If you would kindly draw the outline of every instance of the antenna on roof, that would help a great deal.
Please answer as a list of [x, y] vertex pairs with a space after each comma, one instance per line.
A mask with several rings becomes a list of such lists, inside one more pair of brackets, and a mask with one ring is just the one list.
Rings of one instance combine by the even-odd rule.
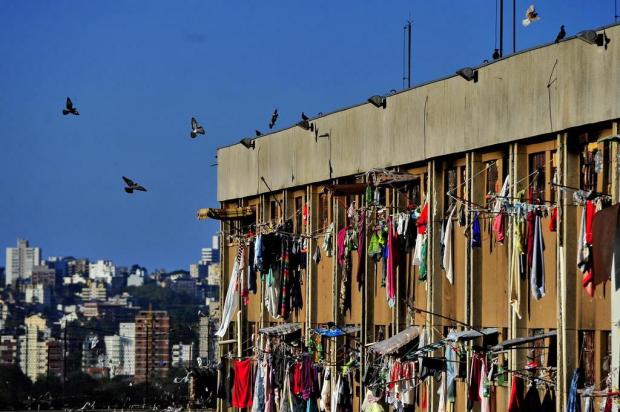
[[[410, 17], [403, 28], [403, 72], [402, 76], [403, 82], [403, 87], [411, 88], [411, 33], [412, 21]], [[407, 74], [405, 77], [405, 43], [407, 43]], [[407, 83], [404, 83], [406, 79]]]

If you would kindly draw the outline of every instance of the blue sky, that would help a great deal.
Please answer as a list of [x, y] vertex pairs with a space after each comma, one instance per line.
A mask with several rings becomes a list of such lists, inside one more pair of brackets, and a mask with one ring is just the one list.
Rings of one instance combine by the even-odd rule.
[[[194, 214], [199, 207], [217, 206], [215, 149], [253, 135], [256, 128], [265, 131], [274, 106], [280, 110], [277, 126], [286, 126], [297, 120], [301, 111], [314, 115], [365, 100], [366, 96], [402, 88], [403, 26], [410, 15], [413, 21], [413, 85], [450, 74], [460, 67], [477, 65], [491, 56], [495, 45], [496, 1], [449, 1], [353, 1], [215, 1], [69, 1], [3, 1], [0, 16], [0, 250], [0, 266], [4, 266], [5, 247], [13, 246], [19, 236], [42, 248], [44, 256], [76, 256], [112, 260], [121, 265], [141, 264], [150, 268], [184, 268], [199, 259], [201, 247], [210, 246], [211, 236], [218, 229], [215, 222], [197, 222]], [[517, 50], [552, 41], [563, 23], [569, 35], [614, 22], [614, 0], [550, 0], [534, 2], [542, 18], [526, 29], [519, 23], [531, 1], [517, 0]], [[150, 192], [127, 195], [122, 189], [122, 174], [145, 185]], [[512, 1], [506, 1], [505, 54], [511, 51]], [[208, 133], [194, 140], [189, 138], [190, 117], [197, 117]], [[66, 96], [70, 96], [82, 115], [64, 117], [61, 113]]]

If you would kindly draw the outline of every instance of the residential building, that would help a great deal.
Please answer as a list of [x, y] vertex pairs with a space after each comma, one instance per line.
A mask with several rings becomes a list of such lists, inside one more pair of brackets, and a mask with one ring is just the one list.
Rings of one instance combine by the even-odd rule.
[[112, 262], [107, 260], [98, 260], [97, 262], [89, 264], [89, 271], [88, 273], [89, 279], [96, 281], [102, 281], [109, 285], [112, 281], [112, 279], [115, 275], [116, 269]]
[[208, 316], [200, 317], [199, 328], [199, 357], [208, 359], [209, 360], [215, 360], [217, 342], [214, 334], [216, 330], [217, 320]]
[[45, 265], [37, 265], [33, 267], [31, 281], [33, 285], [41, 284], [48, 288], [54, 289], [56, 284], [56, 270]]
[[86, 373], [94, 377], [98, 377], [105, 373], [101, 372], [103, 368], [109, 369], [106, 364], [106, 359], [104, 342], [94, 333], [89, 333], [82, 343], [82, 353], [81, 366], [82, 372]]
[[110, 377], [113, 377], [117, 375], [124, 375], [123, 370], [122, 348], [121, 341], [121, 337], [118, 335], [112, 335], [110, 336], [104, 336], [105, 351], [106, 357], [105, 366], [110, 369]]
[[147, 273], [145, 269], [135, 266], [133, 266], [131, 271], [127, 279], [127, 287], [133, 286], [138, 287], [144, 284]]
[[64, 258], [67, 262], [68, 271], [67, 275], [72, 276], [77, 274], [88, 279], [89, 275], [90, 263], [88, 259], [83, 258], [77, 259], [68, 257], [70, 258]]
[[17, 364], [18, 354], [18, 343], [16, 338], [12, 335], [0, 335], [0, 366], [15, 365]]
[[69, 275], [69, 262], [73, 258], [65, 258], [49, 256], [44, 262], [47, 267], [54, 270], [57, 278], [61, 279], [64, 277]]
[[[605, 389], [607, 372], [618, 383], [620, 356], [620, 279], [617, 268], [620, 232], [616, 221], [620, 190], [618, 163], [620, 114], [620, 64], [620, 25], [613, 25], [553, 44], [527, 50], [454, 75], [310, 119], [305, 125], [289, 127], [255, 139], [252, 146], [237, 144], [218, 149], [217, 217], [230, 220], [219, 226], [227, 242], [221, 247], [222, 295], [226, 297], [235, 258], [245, 246], [249, 232], [269, 225], [288, 240], [303, 236], [308, 246], [301, 278], [302, 309], [288, 313], [264, 307], [265, 284], [259, 280], [258, 292], [249, 294], [246, 305], [241, 305], [221, 339], [246, 342], [263, 327], [286, 322], [301, 324], [304, 331], [330, 323], [360, 327], [354, 339], [341, 338], [359, 346], [361, 374], [386, 352], [391, 356], [422, 334], [428, 338], [423, 355], [442, 359], [452, 350], [445, 340], [451, 328], [466, 329], [476, 338], [463, 344], [468, 372], [474, 347], [482, 348], [488, 358], [514, 372], [536, 364], [553, 373], [545, 374], [556, 391], [558, 405], [567, 405], [572, 373], [580, 366], [586, 384]], [[614, 255], [592, 281], [587, 252], [602, 245], [583, 233], [601, 224], [611, 240], [601, 247]], [[492, 378], [492, 410], [506, 410], [511, 385]], [[429, 410], [439, 409], [438, 383], [431, 379], [418, 386]], [[467, 411], [467, 380], [457, 376], [452, 412]], [[367, 388], [362, 379], [353, 379], [353, 410], [359, 410]], [[358, 231], [367, 242], [357, 250], [337, 245], [335, 238], [352, 239]], [[343, 350], [354, 352], [338, 343], [326, 348], [325, 359], [340, 359]], [[237, 348], [241, 357], [253, 353], [253, 344]], [[600, 204], [610, 201], [614, 206], [597, 212], [592, 197]], [[388, 238], [389, 258], [384, 261], [380, 244]], [[547, 338], [526, 346], [524, 340], [544, 333]], [[493, 328], [493, 339], [479, 337], [481, 328]], [[399, 334], [389, 349], [376, 344]], [[522, 236], [527, 214], [531, 241]], [[532, 246], [529, 265], [522, 241]], [[409, 222], [410, 233], [397, 222]], [[518, 338], [515, 348], [504, 346]], [[311, 259], [318, 249], [322, 259]], [[592, 226], [585, 219], [594, 215]], [[579, 249], [580, 268], [575, 260]]]
[[36, 284], [29, 284], [25, 286], [25, 302], [31, 304], [37, 304], [46, 306], [50, 306], [52, 303], [52, 295], [53, 293], [51, 289], [42, 283], [38, 283]]
[[64, 368], [64, 361], [63, 354], [64, 342], [61, 340], [52, 338], [46, 341], [47, 347], [48, 369], [47, 375], [50, 376], [62, 377]]
[[100, 281], [95, 281], [89, 280], [86, 284], [86, 286], [82, 288], [82, 291], [80, 292], [80, 296], [83, 301], [105, 301], [107, 298], [107, 291], [106, 287], [104, 283]]
[[192, 367], [195, 356], [194, 343], [187, 344], [180, 343], [172, 345], [172, 367]]
[[175, 278], [171, 277], [166, 280], [166, 286], [176, 293], [182, 293], [186, 294], [189, 298], [196, 298], [198, 289], [197, 286], [196, 279], [189, 277], [184, 276]]
[[136, 354], [135, 349], [135, 342], [136, 338], [135, 331], [135, 323], [131, 322], [124, 322], [119, 324], [119, 333], [121, 344], [122, 369], [124, 375], [135, 375], [135, 358]]
[[201, 263], [207, 265], [214, 263], [218, 263], [220, 261], [219, 244], [219, 236], [212, 236], [212, 247], [203, 248], [201, 256]]
[[10, 286], [14, 286], [19, 279], [29, 279], [32, 275], [32, 271], [34, 267], [40, 264], [41, 258], [41, 249], [37, 247], [29, 247], [29, 244], [27, 240], [18, 239], [16, 248], [6, 248], [6, 258], [5, 281], [5, 285]]
[[48, 368], [48, 350], [46, 341], [49, 339], [50, 333], [46, 320], [39, 315], [32, 315], [25, 319], [26, 334], [18, 338], [19, 354], [19, 364], [22, 372], [34, 382], [41, 376], [46, 376]]
[[201, 279], [205, 279], [208, 277], [209, 265], [201, 263], [196, 263], [198, 264], [191, 264], [190, 267], [190, 277], [193, 278], [203, 280]]
[[145, 380], [147, 376], [166, 376], [170, 366], [170, 350], [169, 343], [170, 319], [166, 311], [147, 311], [139, 311], [135, 319], [135, 381], [140, 382]]

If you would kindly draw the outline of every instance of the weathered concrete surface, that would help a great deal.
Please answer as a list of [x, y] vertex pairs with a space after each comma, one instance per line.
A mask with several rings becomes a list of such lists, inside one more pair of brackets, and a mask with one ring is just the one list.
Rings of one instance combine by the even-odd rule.
[[608, 49], [589, 44], [576, 38], [521, 53], [479, 68], [479, 82], [469, 82], [457, 75], [387, 97], [387, 109], [379, 109], [367, 103], [320, 117], [313, 121], [320, 134], [329, 133], [329, 137], [315, 139], [314, 133], [295, 126], [257, 139], [255, 151], [238, 144], [218, 150], [218, 199], [222, 201], [254, 195], [269, 191], [259, 177], [264, 177], [272, 190], [303, 185], [366, 171], [370, 169], [413, 163], [421, 160], [555, 132], [582, 125], [620, 118], [620, 25], [605, 29], [610, 40]]

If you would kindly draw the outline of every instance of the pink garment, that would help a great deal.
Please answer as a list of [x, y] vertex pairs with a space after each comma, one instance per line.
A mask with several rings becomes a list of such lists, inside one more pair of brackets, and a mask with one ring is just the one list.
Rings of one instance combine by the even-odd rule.
[[484, 383], [487, 378], [488, 373], [486, 363], [487, 365], [486, 357], [482, 359], [481, 368], [479, 388], [480, 404], [480, 412], [490, 412], [490, 399], [488, 395], [485, 398], [484, 393]]
[[496, 236], [496, 241], [502, 244], [505, 238], [505, 228], [503, 214], [501, 211], [500, 213], [498, 213], [494, 219], [492, 229]]
[[428, 203], [425, 203], [422, 208], [419, 216], [416, 223], [418, 231], [418, 234], [425, 234], [426, 232], [426, 226], [428, 222]]
[[345, 241], [347, 232], [347, 228], [345, 227], [338, 232], [337, 239], [337, 260], [339, 265], [343, 267], [344, 267], [346, 263], [345, 256], [346, 251], [345, 248]]
[[392, 307], [395, 305], [396, 284], [394, 271], [395, 257], [396, 249], [394, 243], [395, 232], [391, 216], [389, 217], [387, 219], [388, 230], [387, 247], [388, 251], [387, 262], [386, 285], [386, 294], [389, 306]]

